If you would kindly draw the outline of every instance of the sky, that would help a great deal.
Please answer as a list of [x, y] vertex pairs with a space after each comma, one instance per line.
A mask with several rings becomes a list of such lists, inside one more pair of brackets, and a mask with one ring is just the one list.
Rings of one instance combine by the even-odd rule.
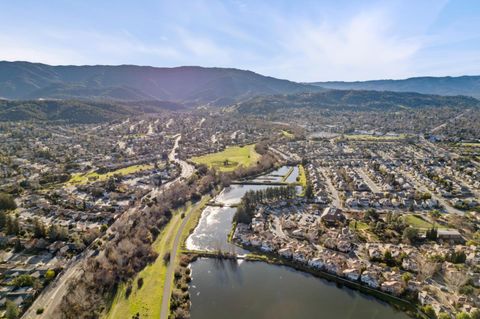
[[480, 75], [480, 0], [336, 0], [332, 1], [238, 0], [188, 0], [176, 1], [146, 0], [24, 0], [20, 1], [0, 0], [0, 60], [40, 62], [55, 65], [130, 64], [166, 67], [197, 65], [208, 67], [231, 67], [250, 70], [262, 74], [302, 82], [341, 80], [347, 81], [379, 79], [397, 79], [417, 76]]

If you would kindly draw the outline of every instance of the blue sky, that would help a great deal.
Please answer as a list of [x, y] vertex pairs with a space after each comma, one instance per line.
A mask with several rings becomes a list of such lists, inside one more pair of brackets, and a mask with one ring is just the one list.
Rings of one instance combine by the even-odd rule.
[[170, 67], [184, 65], [231, 67], [250, 70], [263, 74], [296, 81], [357, 80], [396, 78], [427, 75], [440, 76], [447, 75], [480, 74], [480, 0], [392, 0], [374, 1], [364, 0], [304, 1], [190, 0], [174, 1], [142, 0], [135, 1], [109, 0], [26, 0], [18, 1], [0, 0], [0, 60], [23, 60], [53, 64], [132, 64]]

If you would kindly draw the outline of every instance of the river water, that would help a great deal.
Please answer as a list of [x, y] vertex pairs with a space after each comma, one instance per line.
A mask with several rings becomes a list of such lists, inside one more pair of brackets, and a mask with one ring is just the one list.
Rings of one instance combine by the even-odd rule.
[[[336, 284], [284, 266], [273, 265], [261, 262], [229, 261], [201, 258], [191, 264], [192, 278], [189, 290], [191, 297], [191, 319], [234, 319], [238, 318], [259, 319], [290, 319], [297, 318], [348, 319], [409, 319], [407, 315], [374, 298], [351, 289], [337, 286]], [[203, 250], [220, 250], [244, 255], [246, 251], [228, 242], [227, 237], [231, 229], [235, 208], [225, 207], [207, 207], [203, 212], [198, 225], [186, 243], [188, 249]], [[216, 203], [233, 204], [238, 203], [245, 192], [252, 189], [261, 189], [269, 186], [257, 185], [232, 185], [232, 187], [223, 191], [216, 199]], [[259, 178], [275, 178], [288, 172], [288, 168], [282, 168], [277, 172]], [[298, 174], [297, 168], [287, 180], [294, 180]]]

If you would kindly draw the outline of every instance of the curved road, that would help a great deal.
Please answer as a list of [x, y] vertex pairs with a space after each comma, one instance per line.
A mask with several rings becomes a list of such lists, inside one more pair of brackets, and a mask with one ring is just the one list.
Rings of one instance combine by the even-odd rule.
[[[83, 272], [82, 267], [84, 261], [95, 252], [89, 246], [84, 252], [68, 262], [65, 268], [55, 279], [51, 284], [47, 286], [35, 300], [33, 304], [27, 309], [22, 318], [27, 319], [45, 319], [54, 318], [54, 314], [67, 290], [71, 281], [81, 276]], [[178, 163], [181, 168], [181, 175], [174, 180], [164, 184], [160, 188], [155, 188], [144, 196], [155, 195], [162, 189], [168, 188], [176, 182], [190, 177], [194, 171], [194, 167], [186, 162], [176, 158], [176, 151], [182, 135], [179, 134], [175, 136], [175, 143], [169, 155], [169, 160]], [[108, 228], [107, 233], [121, 220], [129, 219], [135, 212], [138, 212], [140, 207], [138, 205], [129, 209], [124, 213]], [[36, 314], [37, 309], [44, 308], [43, 314]], [[184, 223], [182, 223], [182, 230], [184, 227]], [[140, 206], [142, 201], [138, 201]]]

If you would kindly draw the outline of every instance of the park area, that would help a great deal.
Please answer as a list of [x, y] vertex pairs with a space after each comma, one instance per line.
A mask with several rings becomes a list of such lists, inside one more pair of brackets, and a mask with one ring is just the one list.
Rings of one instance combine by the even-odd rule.
[[434, 224], [426, 219], [419, 215], [411, 214], [409, 214], [404, 216], [404, 222], [408, 225], [412, 227], [416, 228], [420, 230], [425, 230], [430, 229], [434, 227], [440, 229], [444, 229], [445, 227], [440, 224], [436, 223]]
[[197, 164], [204, 164], [211, 168], [226, 172], [234, 170], [241, 166], [247, 167], [253, 165], [260, 159], [260, 155], [255, 151], [255, 144], [250, 144], [252, 145], [240, 146], [228, 147], [224, 150], [220, 152], [205, 155], [197, 157], [193, 157], [191, 160]]
[[70, 184], [77, 185], [86, 184], [90, 182], [100, 181], [104, 181], [116, 175], [123, 176], [133, 174], [142, 171], [146, 170], [153, 169], [154, 165], [144, 164], [142, 165], [134, 165], [109, 172], [101, 174], [94, 172], [85, 173], [85, 174], [81, 173], [73, 174], [68, 182]]
[[[165, 256], [169, 256], [172, 251], [176, 234], [180, 231], [182, 222], [187, 215], [190, 215], [180, 235], [180, 242], [182, 246], [186, 239], [196, 226], [203, 210], [208, 201], [212, 198], [205, 196], [197, 204], [188, 203], [183, 207], [175, 211], [172, 218], [153, 243], [153, 249], [158, 255], [157, 259], [152, 263], [148, 265], [129, 282], [120, 285], [117, 290], [111, 301], [110, 308], [103, 319], [128, 318], [134, 318], [138, 313], [141, 318], [160, 318], [161, 304], [168, 265]], [[179, 260], [175, 260], [175, 269]], [[178, 249], [177, 254], [182, 251]]]

